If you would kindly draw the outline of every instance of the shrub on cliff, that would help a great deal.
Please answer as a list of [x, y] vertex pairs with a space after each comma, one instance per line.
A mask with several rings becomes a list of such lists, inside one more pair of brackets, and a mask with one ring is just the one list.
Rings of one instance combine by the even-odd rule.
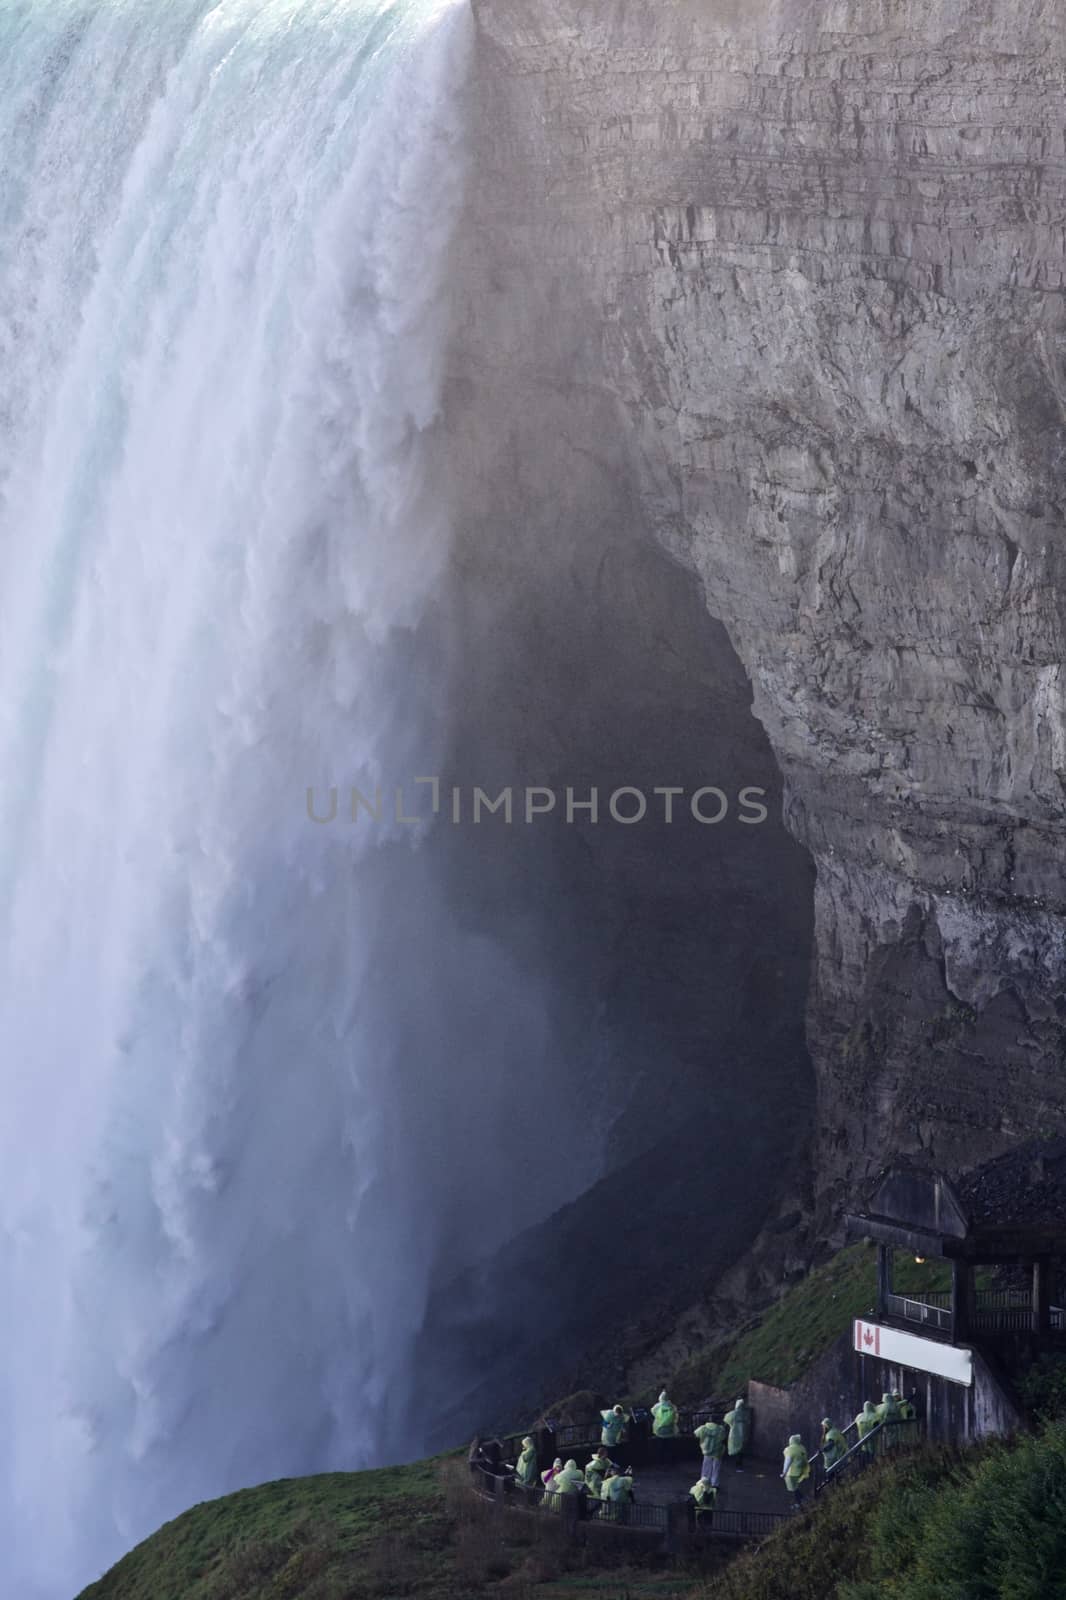
[[1058, 1354], [1044, 1354], [1017, 1380], [1017, 1388], [1022, 1400], [1032, 1415], [1044, 1422], [1066, 1417], [1066, 1358]]
[[838, 1600], [844, 1580], [871, 1576], [873, 1559], [872, 1539], [875, 1520], [890, 1501], [894, 1508], [893, 1519], [910, 1503], [931, 1499], [958, 1459], [954, 1452], [930, 1450], [895, 1461], [885, 1461], [820, 1496], [816, 1508], [794, 1519], [760, 1547], [741, 1555], [724, 1574], [694, 1589], [693, 1600]]
[[[1041, 1435], [989, 1448], [937, 1492], [904, 1508], [897, 1494], [889, 1494], [873, 1518], [871, 1530], [872, 1568], [869, 1581], [843, 1585], [838, 1600], [1019, 1600], [1044, 1600], [1066, 1593], [1066, 1426], [1058, 1423]], [[896, 1536], [905, 1514], [909, 1524], [905, 1547], [899, 1548]]]
[[1048, 1600], [1066, 1594], [1066, 1425], [1057, 1423], [1040, 1436], [956, 1451], [929, 1450], [897, 1462], [886, 1462], [822, 1496], [814, 1513], [796, 1520], [758, 1549], [740, 1557], [728, 1573], [694, 1590], [694, 1600], [876, 1600]]

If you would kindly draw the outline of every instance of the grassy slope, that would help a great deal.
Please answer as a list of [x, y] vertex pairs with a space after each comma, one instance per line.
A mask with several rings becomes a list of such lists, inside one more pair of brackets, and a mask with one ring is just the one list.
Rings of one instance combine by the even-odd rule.
[[194, 1507], [136, 1548], [103, 1578], [85, 1590], [81, 1600], [222, 1600], [223, 1596], [253, 1594], [265, 1600], [279, 1600], [308, 1592], [306, 1584], [329, 1566], [339, 1572], [364, 1564], [369, 1551], [393, 1528], [402, 1528], [415, 1546], [441, 1541], [445, 1530], [445, 1508], [434, 1464], [421, 1463], [416, 1466], [356, 1474], [333, 1474], [272, 1483]]
[[1066, 1427], [1057, 1422], [1040, 1435], [985, 1443], [960, 1450], [930, 1449], [885, 1462], [827, 1493], [813, 1515], [796, 1519], [758, 1549], [741, 1556], [723, 1576], [692, 1588], [686, 1600], [1061, 1600], [1066, 1593]]
[[359, 1474], [336, 1474], [272, 1483], [195, 1507], [148, 1539], [84, 1592], [78, 1600], [390, 1600], [401, 1596], [427, 1600], [468, 1600], [487, 1594], [518, 1600], [668, 1600], [680, 1594], [677, 1575], [622, 1565], [609, 1570], [588, 1566], [584, 1552], [568, 1547], [550, 1518], [496, 1520], [468, 1495], [464, 1465], [440, 1461]]
[[[490, 1593], [513, 1600], [574, 1600], [665, 1600], [687, 1593], [690, 1583], [676, 1574], [621, 1567], [606, 1572], [575, 1567], [584, 1557], [562, 1545], [548, 1519], [530, 1529], [523, 1518], [501, 1534], [471, 1502], [455, 1463], [440, 1461], [359, 1474], [336, 1474], [269, 1484], [194, 1508], [159, 1531], [81, 1595], [78, 1600], [391, 1600], [402, 1595], [427, 1600], [453, 1600]], [[847, 1249], [805, 1278], [731, 1347], [719, 1347], [693, 1358], [673, 1379], [674, 1393], [682, 1400], [740, 1388], [749, 1377], [787, 1385], [873, 1301], [875, 1268], [873, 1251], [860, 1245]], [[896, 1280], [903, 1289], [943, 1287], [934, 1270], [899, 1261]], [[834, 1545], [828, 1521], [823, 1538], [827, 1549]]]
[[[947, 1452], [931, 1451], [896, 1462], [886, 1462], [825, 1494], [814, 1514], [794, 1520], [758, 1548], [741, 1555], [722, 1576], [689, 1589], [689, 1600], [835, 1600], [841, 1582], [870, 1580], [875, 1559], [873, 1531], [886, 1504], [908, 1506], [912, 1496], [932, 1497], [954, 1468], [956, 1458]], [[900, 1527], [900, 1539], [906, 1540], [906, 1523]]]
[[[671, 1393], [683, 1402], [739, 1391], [749, 1379], [785, 1386], [797, 1380], [806, 1368], [846, 1329], [851, 1320], [873, 1307], [876, 1294], [876, 1253], [871, 1247], [859, 1244], [844, 1249], [789, 1290], [763, 1318], [732, 1345], [717, 1346], [693, 1357], [670, 1378]], [[947, 1269], [935, 1263], [921, 1264], [897, 1254], [894, 1275], [896, 1288], [906, 1293], [947, 1289], [949, 1281]]]

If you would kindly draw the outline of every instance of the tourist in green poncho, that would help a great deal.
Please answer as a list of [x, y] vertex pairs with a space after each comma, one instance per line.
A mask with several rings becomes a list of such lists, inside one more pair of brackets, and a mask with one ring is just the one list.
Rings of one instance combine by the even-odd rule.
[[870, 1400], [866, 1400], [863, 1409], [855, 1418], [859, 1438], [863, 1442], [863, 1449], [866, 1454], [871, 1456], [875, 1454], [877, 1442], [874, 1438], [867, 1437], [879, 1422], [878, 1412]]
[[[555, 1475], [551, 1484], [551, 1489], [556, 1496], [574, 1496], [585, 1486], [585, 1478], [583, 1473], [573, 1459], [567, 1461], [562, 1471]], [[563, 1503], [560, 1499], [555, 1502], [556, 1509], [561, 1509]]]
[[823, 1464], [827, 1474], [847, 1452], [846, 1441], [841, 1431], [834, 1426], [829, 1418], [823, 1418], [822, 1423], [822, 1436], [821, 1445]]
[[897, 1422], [902, 1420], [899, 1403], [895, 1395], [890, 1393], [883, 1393], [881, 1403], [876, 1409], [880, 1420], [886, 1422]]
[[604, 1507], [602, 1514], [610, 1520], [625, 1521], [628, 1505], [634, 1500], [633, 1477], [626, 1472], [609, 1472], [604, 1480], [601, 1496]]
[[698, 1526], [701, 1519], [710, 1515], [716, 1506], [719, 1489], [705, 1478], [701, 1478], [688, 1492], [695, 1503], [695, 1517]]
[[743, 1457], [747, 1446], [750, 1430], [750, 1408], [743, 1398], [739, 1398], [732, 1410], [725, 1415], [724, 1421], [728, 1428], [728, 1455], [738, 1471], [743, 1469]]
[[523, 1447], [516, 1466], [515, 1475], [517, 1481], [525, 1487], [535, 1487], [538, 1480], [536, 1445], [532, 1437], [527, 1437], [522, 1440]]
[[703, 1460], [701, 1477], [712, 1485], [716, 1487], [719, 1481], [722, 1457], [725, 1452], [728, 1434], [725, 1425], [715, 1417], [694, 1430], [694, 1436], [701, 1449]]
[[880, 1403], [876, 1408], [878, 1419], [885, 1425], [881, 1437], [883, 1447], [890, 1448], [898, 1442], [899, 1431], [896, 1425], [902, 1421], [899, 1404], [894, 1394], [885, 1392]]
[[615, 1447], [625, 1438], [626, 1432], [627, 1416], [620, 1404], [616, 1404], [613, 1408], [600, 1412], [602, 1422], [601, 1443], [609, 1449]]
[[657, 1438], [669, 1438], [676, 1437], [678, 1432], [678, 1414], [676, 1408], [670, 1400], [665, 1390], [660, 1395], [658, 1403], [652, 1407], [653, 1433]]
[[611, 1461], [605, 1447], [601, 1445], [596, 1451], [585, 1468], [585, 1479], [591, 1494], [597, 1498], [601, 1497], [602, 1486], [607, 1473], [611, 1469], [618, 1470], [617, 1464]]

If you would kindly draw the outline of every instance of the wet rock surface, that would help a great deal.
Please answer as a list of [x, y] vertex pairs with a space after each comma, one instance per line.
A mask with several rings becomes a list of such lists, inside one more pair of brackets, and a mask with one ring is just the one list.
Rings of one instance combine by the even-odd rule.
[[1066, 549], [1062, 488], [1066, 451], [1066, 134], [1061, 113], [1066, 36], [1051, 0], [919, 0], [637, 5], [628, 0], [473, 0], [479, 31], [476, 168], [461, 263], [465, 281], [454, 381], [494, 394], [519, 473], [556, 486], [565, 519], [569, 484], [621, 446], [640, 484], [641, 515], [662, 544], [695, 572], [744, 665], [785, 781], [785, 820], [817, 865], [815, 958], [807, 1031], [819, 1085], [817, 1181], [826, 1221], [856, 1184], [899, 1150], [954, 1170], [1065, 1126]]

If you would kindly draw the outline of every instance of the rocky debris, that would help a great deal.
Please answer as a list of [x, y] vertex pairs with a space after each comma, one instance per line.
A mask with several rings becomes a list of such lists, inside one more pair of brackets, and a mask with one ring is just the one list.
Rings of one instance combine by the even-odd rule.
[[966, 1175], [955, 1187], [972, 1226], [988, 1225], [1066, 1223], [1066, 1138], [1047, 1143], [1030, 1142]]

